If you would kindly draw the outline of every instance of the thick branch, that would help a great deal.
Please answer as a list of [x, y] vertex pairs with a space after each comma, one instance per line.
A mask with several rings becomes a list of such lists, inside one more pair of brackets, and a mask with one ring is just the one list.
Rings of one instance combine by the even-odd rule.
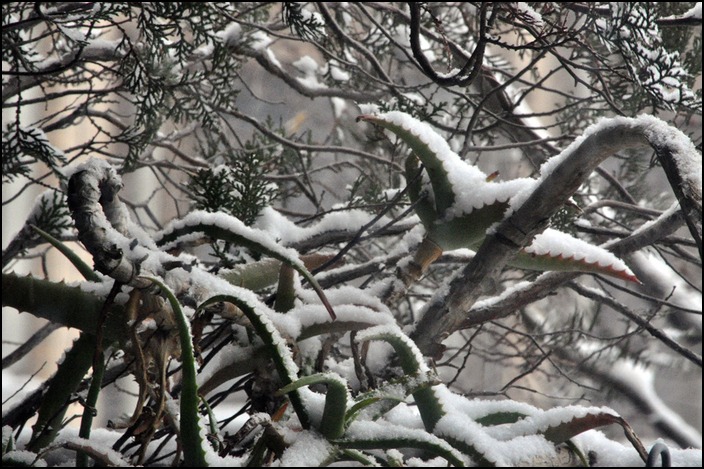
[[701, 155], [698, 160], [694, 159], [683, 158], [682, 151], [678, 146], [679, 141], [671, 142], [668, 136], [649, 135], [649, 139], [656, 153], [671, 186], [680, 204], [681, 209], [690, 232], [697, 245], [701, 260], [702, 256], [702, 181], [701, 174], [702, 168]]
[[117, 196], [122, 187], [122, 182], [114, 168], [102, 160], [92, 160], [69, 179], [67, 201], [79, 234], [78, 238], [93, 256], [96, 270], [111, 277], [121, 283], [141, 288], [149, 287], [152, 283], [139, 278], [140, 265], [134, 256], [126, 256], [125, 248], [130, 250], [137, 247], [136, 243], [130, 243], [127, 237], [131, 235], [128, 229], [129, 222], [127, 209]]
[[[488, 234], [474, 259], [451, 280], [445, 294], [436, 294], [427, 307], [412, 336], [424, 354], [440, 357], [445, 349], [440, 343], [451, 333], [461, 328], [466, 318], [465, 314], [481, 295], [484, 286], [495, 282], [504, 266], [519, 249], [529, 244], [533, 237], [546, 227], [549, 219], [569, 198], [604, 159], [617, 152], [628, 149], [660, 145], [659, 153], [668, 151], [678, 155], [679, 162], [688, 159], [699, 165], [701, 175], [701, 157], [692, 145], [682, 145], [688, 139], [682, 134], [675, 138], [661, 138], [666, 134], [671, 136], [679, 131], [652, 117], [641, 117], [636, 119], [616, 118], [604, 121], [587, 130], [586, 136], [577, 141], [543, 167], [541, 176], [532, 192], [523, 202], [514, 201], [513, 210], [494, 231]], [[701, 183], [698, 192], [701, 201]]]

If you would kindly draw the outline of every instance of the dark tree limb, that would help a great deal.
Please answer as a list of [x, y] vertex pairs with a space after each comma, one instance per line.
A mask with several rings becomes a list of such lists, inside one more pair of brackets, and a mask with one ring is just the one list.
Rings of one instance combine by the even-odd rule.
[[126, 206], [120, 201], [117, 195], [122, 188], [122, 182], [115, 169], [103, 160], [92, 160], [69, 178], [67, 201], [78, 232], [78, 238], [93, 256], [95, 269], [121, 283], [140, 288], [151, 287], [151, 282], [140, 278], [140, 261], [133, 256], [126, 256], [124, 247], [130, 250], [137, 247], [137, 241], [130, 243], [129, 219]]

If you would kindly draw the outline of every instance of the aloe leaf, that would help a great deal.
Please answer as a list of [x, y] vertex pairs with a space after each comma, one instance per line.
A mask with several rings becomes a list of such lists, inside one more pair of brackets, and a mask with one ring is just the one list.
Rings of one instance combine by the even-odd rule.
[[545, 271], [549, 270], [599, 273], [634, 282], [639, 283], [638, 279], [623, 261], [605, 249], [574, 237], [566, 233], [551, 229], [547, 229], [536, 237], [531, 245], [521, 250], [509, 265], [521, 268]]
[[72, 263], [85, 279], [95, 282], [100, 282], [101, 280], [100, 276], [77, 255], [62, 242], [36, 226], [30, 225], [37, 233], [59, 251]]
[[[386, 398], [379, 396], [371, 396], [369, 397], [364, 397], [360, 399], [350, 408], [345, 417], [345, 421], [349, 423], [353, 421], [359, 414], [363, 410], [381, 401]], [[399, 403], [403, 402], [403, 399], [394, 399]]]
[[[84, 408], [79, 434], [81, 438], [88, 439], [90, 435], [95, 407], [102, 385], [102, 380], [104, 368], [104, 362], [100, 360], [98, 368], [94, 370]], [[77, 255], [62, 242], [43, 230], [34, 225], [30, 225], [40, 236], [63, 254], [87, 280], [98, 282], [101, 280], [94, 270], [89, 266]], [[73, 370], [71, 371], [77, 374], [81, 372], [81, 365], [84, 365], [83, 361], [75, 364], [75, 360], [65, 360], [60, 366], [65, 366]], [[86, 453], [79, 452], [76, 461], [77, 466], [85, 468], [88, 464], [88, 457]], [[83, 375], [87, 370], [85, 368]]]
[[[556, 444], [565, 442], [569, 439], [583, 432], [603, 426], [607, 425], [616, 424], [622, 427], [625, 435], [645, 462], [648, 456], [647, 451], [640, 440], [627, 422], [620, 416], [597, 410], [594, 411], [590, 410], [584, 415], [575, 415], [570, 418], [559, 423], [550, 425], [539, 432], [544, 435], [546, 439]], [[557, 412], [562, 412], [564, 409], [557, 409]]]
[[[14, 274], [8, 274], [2, 273], [2, 305], [12, 307], [17, 309], [62, 325], [80, 330], [91, 335], [96, 335], [98, 319], [104, 303], [104, 299], [77, 287], [71, 287], [62, 282], [57, 283], [31, 277], [20, 277]], [[121, 305], [113, 304], [106, 320], [104, 331], [104, 339], [108, 341], [123, 340], [128, 336], [124, 309]]]
[[405, 165], [405, 176], [408, 186], [408, 192], [410, 200], [414, 205], [415, 211], [426, 229], [431, 226], [438, 218], [438, 214], [433, 203], [428, 196], [428, 194], [423, 195], [423, 179], [419, 176], [420, 167], [418, 163], [418, 159], [415, 154], [411, 154], [406, 158]]
[[572, 256], [568, 257], [558, 254], [557, 255], [551, 254], [535, 255], [522, 250], [509, 263], [511, 266], [528, 270], [547, 271], [563, 271], [601, 274], [636, 283], [640, 283], [637, 277], [628, 269], [619, 269], [611, 265], [603, 265], [597, 262], [588, 262], [583, 259], [576, 258]]
[[1, 452], [3, 456], [9, 452], [14, 451], [16, 447], [15, 442], [13, 431], [10, 426], [2, 426], [2, 448]]
[[517, 412], [495, 412], [482, 417], [475, 420], [479, 424], [486, 426], [491, 426], [504, 424], [509, 423], [514, 423], [523, 418], [527, 417], [527, 415]]
[[[420, 199], [422, 184], [416, 179], [411, 179], [411, 173], [418, 172], [418, 166], [412, 154], [406, 161], [406, 176], [409, 181], [409, 193], [412, 201], [417, 202], [416, 211], [427, 230], [427, 237], [444, 251], [462, 248], [477, 249], [485, 237], [487, 229], [504, 218], [505, 213], [509, 207], [509, 199], [517, 193], [530, 187], [534, 180], [518, 179], [497, 183], [493, 182], [494, 174], [476, 180], [477, 188], [463, 180], [482, 174], [478, 169], [469, 170], [444, 140], [429, 126], [402, 112], [390, 112], [384, 114], [359, 116], [358, 120], [370, 122], [392, 131], [407, 144], [424, 164], [431, 181], [436, 208]], [[534, 249], [535, 242], [519, 254], [512, 265], [517, 267], [538, 270], [556, 270], [600, 273], [635, 282], [639, 281], [623, 262], [607, 251], [554, 230], [548, 230], [535, 238], [550, 245], [546, 248]], [[411, 280], [420, 277], [423, 271], [406, 276]], [[556, 237], [561, 238], [555, 243], [549, 244]], [[448, 172], [457, 172], [461, 177]], [[565, 239], [570, 239], [569, 243], [564, 243]]]
[[232, 270], [221, 271], [219, 275], [233, 285], [254, 291], [260, 290], [275, 284], [282, 264], [282, 262], [273, 258], [266, 258], [261, 260], [237, 265]]
[[290, 311], [294, 307], [295, 303], [294, 271], [289, 265], [282, 265], [279, 272], [279, 278], [276, 293], [276, 298], [274, 306], [275, 311], [283, 313]]
[[198, 410], [199, 400], [195, 361], [189, 320], [183, 312], [176, 297], [166, 285], [158, 279], [153, 277], [144, 277], [159, 286], [171, 305], [178, 328], [181, 348], [182, 372], [182, 387], [180, 399], [180, 435], [184, 458], [184, 466], [189, 467], [207, 467], [206, 456], [206, 442], [201, 431], [200, 416]]
[[486, 236], [486, 231], [493, 225], [502, 220], [509, 205], [508, 202], [501, 202], [497, 201], [475, 209], [471, 213], [435, 223], [427, 228], [429, 237], [445, 251], [461, 248], [477, 249]]
[[[435, 203], [435, 211], [440, 217], [444, 216], [445, 211], [453, 205], [455, 198], [452, 186], [448, 177], [448, 173], [438, 152], [440, 150], [439, 145], [449, 148], [442, 138], [433, 132], [434, 142], [427, 141], [430, 134], [420, 135], [410, 124], [418, 121], [403, 113], [397, 112], [391, 112], [383, 115], [361, 115], [356, 119], [373, 123], [391, 131], [407, 144], [421, 161], [427, 171], [431, 181]], [[402, 125], [400, 120], [406, 121]]]
[[425, 451], [444, 458], [451, 464], [457, 467], [465, 467], [466, 463], [461, 453], [454, 448], [445, 441], [423, 430], [404, 427], [387, 423], [371, 422], [367, 421], [363, 422], [358, 421], [351, 424], [345, 437], [335, 441], [339, 447], [347, 449], [387, 449], [412, 448]]
[[419, 375], [415, 374], [410, 375], [406, 374], [398, 379], [384, 383], [378, 388], [357, 397], [357, 401], [348, 411], [346, 417], [346, 422], [349, 423], [356, 419], [358, 415], [363, 414], [365, 419], [376, 420], [401, 403], [405, 402], [406, 398], [422, 388], [427, 388], [439, 383], [435, 374], [431, 372]]
[[290, 266], [302, 275], [308, 282], [317, 294], [333, 320], [337, 317], [332, 307], [319, 284], [305, 266], [294, 250], [288, 249], [272, 241], [266, 233], [249, 227], [236, 218], [223, 214], [216, 214], [205, 212], [195, 212], [173, 223], [162, 232], [160, 239], [156, 239], [157, 245], [166, 248], [179, 242], [192, 239], [195, 233], [201, 233], [210, 238], [228, 241], [276, 259]]
[[339, 458], [343, 460], [348, 459], [354, 461], [358, 463], [363, 466], [374, 467], [379, 467], [380, 465], [378, 461], [374, 456], [365, 454], [363, 452], [351, 449], [346, 449], [340, 452], [347, 458]]
[[[424, 357], [413, 341], [409, 338], [396, 326], [386, 326], [377, 326], [360, 332], [357, 337], [357, 341], [378, 340], [384, 340], [392, 346], [397, 354], [404, 373], [408, 375], [414, 374], [421, 375], [427, 374], [430, 370], [424, 361]], [[421, 387], [414, 392], [413, 396], [418, 406], [426, 430], [431, 432], [439, 420], [445, 415], [445, 411], [439, 399], [435, 394], [433, 387]]]
[[[287, 347], [284, 340], [267, 316], [259, 312], [247, 301], [232, 295], [217, 295], [210, 298], [199, 305], [197, 311], [218, 302], [229, 302], [241, 309], [253, 325], [255, 331], [267, 347], [270, 353], [284, 386], [291, 384], [298, 379], [298, 368], [294, 362], [290, 351]], [[293, 390], [288, 394], [295, 411], [304, 428], [310, 428], [310, 420], [298, 390]]]
[[78, 387], [91, 366], [96, 345], [96, 337], [88, 334], [81, 334], [67, 353], [52, 379], [38, 412], [36, 422], [33, 426], [33, 434], [26, 448], [31, 451], [37, 452], [53, 442], [62, 426], [62, 421], [65, 414], [68, 402], [72, 394]]
[[320, 433], [328, 439], [332, 439], [339, 438], [343, 433], [344, 429], [346, 406], [347, 408], [347, 384], [345, 380], [339, 376], [333, 373], [319, 373], [301, 378], [283, 387], [278, 391], [281, 393], [288, 393], [301, 387], [316, 384], [326, 384], [328, 389], [327, 391], [324, 409], [319, 429]]

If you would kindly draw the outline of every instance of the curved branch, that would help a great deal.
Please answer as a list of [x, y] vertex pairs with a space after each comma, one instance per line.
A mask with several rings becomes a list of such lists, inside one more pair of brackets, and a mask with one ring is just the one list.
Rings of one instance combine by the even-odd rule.
[[78, 232], [78, 238], [94, 258], [95, 269], [121, 283], [140, 288], [148, 288], [152, 282], [138, 278], [140, 272], [140, 262], [126, 255], [120, 245], [135, 247], [126, 237], [130, 236], [128, 214], [125, 205], [118, 199], [117, 194], [122, 188], [122, 182], [114, 168], [105, 161], [95, 159], [88, 162], [69, 178], [67, 201]]
[[[541, 168], [541, 176], [533, 190], [522, 200], [513, 200], [511, 212], [492, 232], [488, 234], [473, 260], [467, 265], [451, 280], [446, 294], [436, 294], [429, 304], [411, 336], [425, 355], [440, 357], [445, 349], [441, 343], [449, 334], [460, 329], [466, 318], [466, 313], [481, 295], [484, 286], [496, 281], [501, 271], [508, 261], [537, 234], [547, 227], [549, 218], [572, 196], [595, 168], [610, 155], [623, 150], [650, 146], [656, 149], [658, 155], [671, 155], [673, 160], [678, 162], [676, 171], [683, 180], [687, 181], [687, 192], [681, 196], [682, 190], [675, 190], [676, 196], [693, 200], [685, 202], [696, 209], [696, 200], [699, 200], [699, 217], [701, 217], [701, 156], [685, 135], [655, 117], [642, 116], [635, 119], [619, 117], [602, 121], [589, 129], [560, 155], [552, 159]], [[681, 174], [683, 168], [699, 168], [699, 187], [696, 186], [696, 174]]]
[[682, 158], [682, 150], [679, 146], [680, 141], [676, 139], [677, 135], [673, 136], [665, 133], [659, 136], [649, 131], [648, 138], [657, 155], [658, 159], [679, 202], [681, 209], [690, 232], [698, 247], [700, 259], [702, 258], [702, 163], [700, 154], [698, 161], [694, 158], [690, 159]]
[[462, 69], [450, 76], [442, 76], [435, 71], [423, 52], [420, 43], [420, 5], [416, 2], [408, 2], [410, 9], [410, 43], [413, 55], [423, 72], [437, 84], [443, 86], [469, 86], [478, 75], [482, 67], [484, 54], [486, 46], [486, 41], [485, 37], [487, 22], [487, 7], [485, 3], [481, 3], [479, 21], [480, 29], [474, 52]]

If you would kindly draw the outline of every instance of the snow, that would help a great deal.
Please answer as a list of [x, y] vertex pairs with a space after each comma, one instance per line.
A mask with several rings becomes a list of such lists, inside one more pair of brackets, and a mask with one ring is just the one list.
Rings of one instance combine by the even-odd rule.
[[[164, 229], [162, 233], [162, 238], [172, 232], [186, 228], [194, 228], [201, 224], [212, 225], [220, 228], [259, 244], [263, 246], [270, 251], [274, 252], [293, 264], [302, 267], [303, 265], [298, 256], [298, 252], [292, 249], [283, 247], [272, 238], [270, 234], [259, 229], [248, 227], [240, 220], [234, 217], [224, 213], [215, 213], [203, 211], [196, 211], [188, 214], [182, 218], [171, 222]], [[178, 240], [162, 246], [162, 249], [167, 250], [177, 244]], [[189, 234], [192, 236], [193, 232]]]
[[250, 36], [251, 40], [250, 46], [253, 50], [258, 51], [262, 50], [268, 47], [273, 41], [272, 37], [263, 31], [258, 30], [253, 32]]
[[[631, 70], [631, 74], [642, 88], [666, 105], [682, 105], [701, 110], [701, 99], [695, 94], [687, 83], [691, 78], [681, 63], [679, 51], [669, 51], [664, 47], [661, 33], [657, 23], [653, 19], [647, 7], [619, 2], [611, 2], [609, 6], [611, 17], [599, 24], [608, 47], [617, 46], [626, 60], [626, 64]], [[684, 15], [701, 15], [700, 3], [699, 8], [695, 7]]]
[[350, 77], [350, 73], [340, 66], [338, 62], [334, 60], [330, 60], [329, 65], [329, 69], [331, 77], [335, 80], [341, 82], [345, 82], [349, 81]]
[[239, 43], [242, 37], [242, 29], [239, 23], [231, 22], [221, 31], [216, 32], [215, 36], [219, 38], [225, 45], [230, 47], [234, 46]]
[[303, 73], [304, 77], [297, 77], [297, 80], [306, 87], [313, 90], [327, 88], [327, 85], [320, 83], [317, 76], [319, 69], [319, 65], [314, 59], [309, 56], [304, 55], [292, 64], [296, 68]]
[[[593, 451], [596, 458], [591, 467], [644, 467], [643, 462], [633, 448], [629, 445], [617, 442], [605, 436], [601, 431], [595, 430], [590, 430], [574, 437], [572, 440], [585, 452]], [[676, 449], [670, 448], [672, 459], [672, 467], [702, 467], [702, 454], [700, 449]], [[646, 449], [650, 450], [650, 445], [646, 445]]]
[[650, 417], [652, 421], [669, 421], [672, 428], [677, 428], [680, 433], [685, 435], [690, 444], [694, 447], [702, 448], [702, 435], [693, 427], [687, 423], [684, 419], [665, 404], [657, 393], [654, 386], [654, 380], [655, 376], [653, 370], [643, 365], [635, 363], [625, 358], [622, 358], [615, 361], [610, 370], [610, 374], [616, 379], [628, 383], [630, 388], [638, 391], [641, 397], [648, 402], [653, 411]]
[[700, 324], [699, 329], [701, 328], [702, 294], [687, 283], [658, 255], [649, 251], [640, 250], [630, 255], [630, 261], [634, 266], [638, 265], [642, 269], [647, 271], [647, 274], [653, 282], [663, 286], [668, 293], [667, 301], [686, 309], [700, 312], [699, 317], [691, 318]]
[[582, 260], [589, 264], [596, 264], [603, 267], [610, 267], [619, 272], [624, 272], [629, 276], [635, 276], [633, 273], [623, 261], [611, 253], [600, 247], [588, 243], [563, 232], [548, 228], [541, 233], [536, 235], [530, 246], [524, 249], [527, 253], [538, 255], [554, 255], [558, 252], [561, 257], [569, 259]]
[[[690, 139], [682, 132], [656, 117], [649, 115], [641, 115], [636, 118], [617, 117], [603, 118], [586, 129], [581, 136], [576, 139], [558, 155], [546, 161], [540, 168], [540, 176], [535, 184], [539, 185], [581, 145], [585, 139], [609, 128], [621, 127], [641, 129], [644, 135], [653, 146], [662, 146], [671, 149], [681, 175], [690, 186], [701, 195], [702, 179], [702, 159]], [[517, 210], [532, 193], [532, 188], [528, 184], [525, 189], [517, 193], [511, 200], [511, 210]]]
[[304, 74], [307, 75], [311, 74], [314, 75], [317, 71], [319, 67], [317, 63], [314, 59], [309, 56], [303, 55], [296, 61], [291, 64]]
[[19, 467], [47, 467], [47, 463], [41, 459], [37, 460], [37, 454], [24, 450], [13, 450], [3, 454], [3, 465], [7, 464], [9, 465], [8, 461], [11, 461]]
[[[121, 467], [131, 467], [124, 459], [122, 454], [107, 447], [100, 446], [100, 453], [108, 462], [110, 466]], [[80, 437], [63, 437], [59, 436], [56, 441], [56, 445], [60, 445], [66, 443], [71, 443], [72, 446], [78, 448], [88, 448], [95, 447], [95, 443]]]
[[379, 421], [367, 421], [363, 422], [357, 421], [353, 421], [350, 425], [345, 435], [345, 439], [360, 440], [403, 439], [413, 439], [426, 442], [433, 445], [437, 446], [454, 455], [455, 458], [466, 461], [466, 457], [451, 446], [445, 441], [420, 429], [411, 428], [403, 426], [393, 425], [387, 422]]
[[664, 20], [679, 19], [697, 19], [702, 20], [702, 2], [696, 2], [694, 6], [687, 11], [681, 14], [677, 15], [673, 15], [661, 18]]
[[684, 18], [689, 18], [702, 19], [702, 2], [696, 2], [694, 6], [689, 10], [680, 16]]
[[[342, 305], [332, 302], [337, 317], [336, 322], [342, 322], [361, 323], [371, 325], [381, 325], [394, 323], [393, 317], [389, 315], [380, 313], [369, 308], [353, 304], [344, 304]], [[285, 315], [286, 319], [297, 318], [300, 329], [297, 333], [293, 328], [289, 328], [287, 332], [294, 332], [291, 337], [297, 338], [302, 330], [315, 324], [321, 324], [329, 322], [330, 317], [325, 307], [321, 305], [316, 305], [304, 304], [294, 308]]]
[[268, 47], [265, 49], [265, 53], [269, 61], [276, 67], [280, 69], [282, 69], [283, 68], [280, 62], [271, 48], [272, 47]]
[[[389, 27], [393, 32], [394, 40], [400, 48], [394, 48], [395, 54], [399, 57], [403, 57], [401, 50], [411, 50], [410, 39], [410, 29], [408, 25], [404, 23], [400, 23], [399, 25], [393, 28]], [[420, 49], [430, 63], [436, 62], [437, 58], [428, 39], [421, 33], [418, 38], [419, 40]]]
[[369, 340], [377, 340], [389, 337], [394, 337], [394, 340], [400, 340], [412, 353], [417, 366], [416, 369], [418, 373], [427, 373], [431, 370], [426, 363], [425, 358], [420, 351], [415, 343], [407, 335], [406, 336], [396, 324], [389, 324], [372, 327], [365, 329], [357, 334], [356, 339], [359, 343]]
[[428, 124], [418, 120], [403, 112], [397, 111], [392, 111], [387, 113], [375, 114], [375, 117], [398, 126], [416, 136], [433, 151], [441, 162], [455, 193], [455, 200], [453, 205], [445, 211], [444, 217], [445, 221], [468, 214], [479, 208], [498, 202], [507, 202], [515, 194], [533, 186], [534, 180], [526, 178], [521, 178], [508, 181], [496, 182], [487, 182], [487, 175], [475, 166], [467, 164], [450, 147], [446, 140], [441, 136]]
[[702, 155], [697, 150], [690, 138], [681, 131], [662, 120], [654, 116], [648, 115], [642, 115], [635, 119], [635, 125], [639, 125], [643, 127], [646, 136], [653, 147], [664, 147], [670, 150], [675, 161], [679, 172], [684, 181], [693, 191], [699, 195], [701, 201], [702, 187]]
[[527, 22], [537, 27], [544, 27], [544, 21], [541, 15], [534, 10], [531, 6], [524, 2], [516, 2], [511, 4], [512, 7], [516, 9], [522, 19]]
[[340, 118], [347, 107], [347, 103], [344, 99], [337, 97], [330, 97], [330, 101], [332, 105], [335, 118]]
[[[374, 218], [374, 214], [358, 209], [327, 213], [318, 223], [307, 227], [301, 227], [292, 222], [280, 213], [271, 207], [265, 207], [261, 212], [254, 226], [259, 229], [268, 233], [273, 239], [277, 239], [282, 245], [293, 245], [323, 234], [332, 232], [347, 233], [356, 233], [359, 229], [367, 224]], [[387, 217], [383, 217], [368, 229], [372, 230], [376, 227], [383, 226], [391, 220]]]
[[285, 450], [280, 460], [273, 465], [275, 467], [320, 467], [325, 466], [327, 461], [335, 453], [336, 448], [320, 435], [310, 432], [304, 432], [299, 434], [289, 447]]
[[120, 47], [124, 44], [122, 40], [109, 40], [98, 38], [90, 38], [87, 42], [83, 49], [83, 53], [86, 58], [93, 57], [111, 57], [114, 53], [116, 58], [122, 57], [124, 55], [124, 51], [120, 51]]
[[531, 286], [531, 282], [526, 281], [522, 281], [508, 287], [499, 294], [486, 299], [480, 300], [475, 302], [472, 308], [475, 309], [479, 309], [484, 307], [488, 307], [505, 300], [511, 297], [523, 289]]
[[229, 366], [233, 363], [239, 362], [253, 357], [253, 351], [251, 347], [244, 347], [234, 344], [228, 344], [201, 369], [197, 376], [197, 383], [199, 387], [210, 380], [217, 372]]

